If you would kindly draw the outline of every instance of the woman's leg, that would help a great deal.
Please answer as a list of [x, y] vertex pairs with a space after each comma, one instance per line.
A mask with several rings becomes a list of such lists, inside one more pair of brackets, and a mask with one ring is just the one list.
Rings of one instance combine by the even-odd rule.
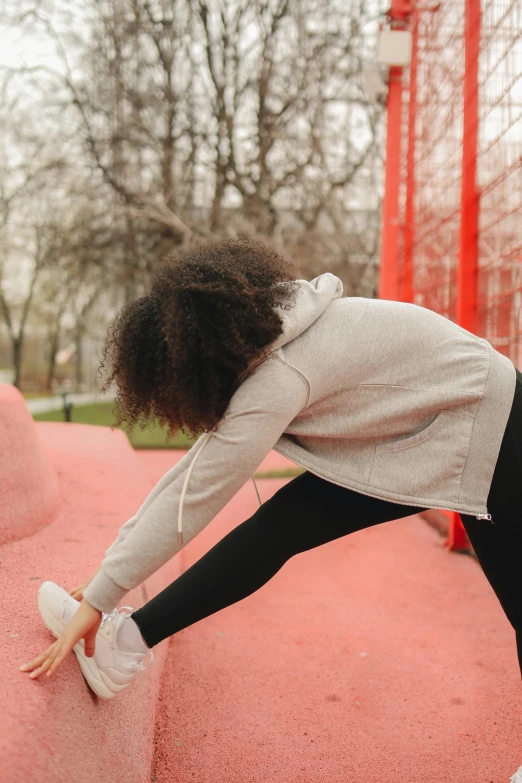
[[147, 645], [151, 647], [186, 627], [250, 595], [271, 579], [292, 556], [321, 545], [355, 531], [420, 512], [422, 508], [402, 505], [363, 495], [306, 472], [285, 485], [258, 509], [255, 514], [233, 530], [196, 563], [164, 590], [132, 615]]
[[[519, 665], [522, 677], [522, 582], [521, 573], [522, 539], [510, 529], [507, 519], [501, 514], [492, 510], [493, 524], [485, 520], [478, 520], [473, 516], [461, 515], [462, 522], [484, 573], [495, 593], [508, 619], [515, 630]], [[522, 524], [521, 518], [518, 524]]]
[[522, 677], [522, 471], [522, 375], [517, 370], [517, 384], [513, 405], [500, 450], [488, 498], [488, 509], [493, 521], [479, 520], [472, 516], [461, 515], [462, 522], [482, 568], [510, 622], [515, 630], [519, 663]]

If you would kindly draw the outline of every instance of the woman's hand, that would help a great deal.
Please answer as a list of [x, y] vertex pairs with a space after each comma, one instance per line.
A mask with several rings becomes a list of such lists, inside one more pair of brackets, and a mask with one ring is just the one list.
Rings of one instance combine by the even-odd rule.
[[75, 615], [65, 628], [63, 634], [46, 650], [31, 662], [20, 667], [21, 671], [32, 672], [29, 678], [35, 678], [45, 673], [49, 676], [53, 674], [60, 665], [65, 657], [82, 638], [85, 640], [85, 653], [86, 657], [93, 657], [95, 650], [95, 638], [102, 621], [102, 613], [93, 607], [84, 599], [81, 603]]
[[79, 601], [83, 601], [83, 591], [94, 578], [101, 570], [101, 565], [94, 574], [84, 583], [76, 587], [69, 591], [69, 595], [71, 595], [75, 600]]

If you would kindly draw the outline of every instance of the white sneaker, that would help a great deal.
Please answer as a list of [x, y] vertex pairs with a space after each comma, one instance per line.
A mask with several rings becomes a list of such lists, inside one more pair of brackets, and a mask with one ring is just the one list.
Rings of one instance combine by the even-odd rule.
[[[84, 639], [80, 640], [73, 648], [82, 672], [88, 684], [95, 693], [102, 698], [109, 699], [128, 686], [137, 673], [148, 667], [154, 660], [153, 650], [130, 652], [120, 650], [117, 643], [118, 630], [129, 615], [121, 611], [128, 608], [130, 615], [134, 611], [132, 607], [120, 607], [109, 614], [102, 613], [102, 622], [96, 636], [94, 657], [86, 657]], [[38, 590], [38, 607], [45, 625], [55, 637], [59, 638], [81, 604], [73, 598], [60, 586], [50, 581], [45, 581]], [[145, 665], [144, 660], [150, 652], [150, 660]]]
[[518, 770], [510, 779], [510, 783], [522, 783], [522, 765]]

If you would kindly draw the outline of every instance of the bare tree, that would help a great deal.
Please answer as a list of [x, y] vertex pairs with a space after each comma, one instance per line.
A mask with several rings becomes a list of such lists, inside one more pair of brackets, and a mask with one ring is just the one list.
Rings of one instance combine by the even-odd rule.
[[48, 384], [54, 375], [54, 357], [64, 331], [76, 341], [77, 381], [82, 382], [82, 344], [101, 291], [113, 285], [125, 300], [133, 299], [146, 283], [153, 265], [163, 256], [221, 236], [254, 236], [297, 258], [304, 276], [314, 276], [327, 268], [340, 276], [349, 295], [375, 295], [382, 163], [382, 105], [369, 103], [362, 87], [363, 67], [373, 56], [372, 43], [380, 0], [244, 0], [57, 0], [53, 5], [33, 0], [7, 0], [2, 23], [44, 38], [54, 51], [53, 63], [33, 61], [2, 70], [0, 82], [0, 127], [7, 132], [0, 144], [0, 313], [9, 334], [19, 384], [25, 330], [36, 300], [35, 316], [46, 321], [49, 355]]
[[[37, 284], [42, 272], [50, 262], [51, 248], [48, 227], [40, 216], [32, 214], [32, 219], [26, 218], [22, 224], [9, 221], [9, 214], [14, 212], [15, 198], [12, 193], [6, 196], [3, 204], [5, 221], [1, 227], [0, 286], [0, 315], [5, 323], [12, 347], [12, 362], [14, 370], [14, 384], [19, 387], [22, 364], [25, 334], [29, 316]], [[31, 173], [26, 173], [22, 186], [17, 189], [16, 197], [26, 196], [23, 212], [27, 214], [29, 203], [28, 185], [31, 180]], [[9, 275], [9, 286], [6, 282], [7, 269], [10, 264], [15, 271]], [[18, 210], [16, 216], [21, 217]]]
[[[78, 114], [85, 147], [120, 207], [125, 207], [128, 216], [127, 259], [130, 269], [149, 268], [159, 254], [218, 236], [244, 234], [258, 236], [286, 250], [305, 244], [307, 235], [322, 236], [324, 216], [335, 210], [338, 240], [349, 234], [348, 217], [352, 210], [378, 211], [377, 193], [371, 199], [362, 191], [370, 170], [379, 162], [381, 106], [368, 104], [360, 79], [365, 61], [372, 56], [368, 28], [375, 23], [375, 2], [361, 0], [348, 4], [339, 0], [274, 0], [85, 0], [82, 6], [87, 25], [81, 37], [38, 9], [29, 15], [50, 37], [62, 62], [61, 82]], [[328, 264], [331, 236], [317, 255]]]

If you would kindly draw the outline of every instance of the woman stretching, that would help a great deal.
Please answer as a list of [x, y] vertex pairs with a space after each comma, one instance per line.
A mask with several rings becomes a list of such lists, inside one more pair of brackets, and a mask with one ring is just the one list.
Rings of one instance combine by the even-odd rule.
[[[436, 507], [458, 512], [481, 565], [515, 631], [522, 672], [522, 523], [522, 377], [511, 361], [482, 339], [432, 311], [410, 303], [343, 296], [342, 282], [328, 272], [309, 282], [299, 279], [291, 262], [258, 242], [226, 239], [165, 263], [155, 271], [151, 293], [125, 306], [108, 332], [102, 366], [111, 365], [104, 389], [117, 382], [117, 421], [132, 424], [157, 418], [170, 430], [202, 435], [185, 456], [160, 480], [133, 517], [124, 524], [93, 578], [68, 593], [52, 581], [42, 584], [37, 598], [41, 616], [57, 640], [23, 669], [34, 677], [53, 674], [72, 649], [87, 681], [99, 697], [110, 698], [122, 690], [154, 658], [151, 649], [166, 638], [260, 589], [292, 556], [364, 528]], [[307, 469], [288, 483], [180, 577], [137, 611], [117, 607], [127, 592], [149, 578], [214, 518], [249, 478], [272, 448]]]

